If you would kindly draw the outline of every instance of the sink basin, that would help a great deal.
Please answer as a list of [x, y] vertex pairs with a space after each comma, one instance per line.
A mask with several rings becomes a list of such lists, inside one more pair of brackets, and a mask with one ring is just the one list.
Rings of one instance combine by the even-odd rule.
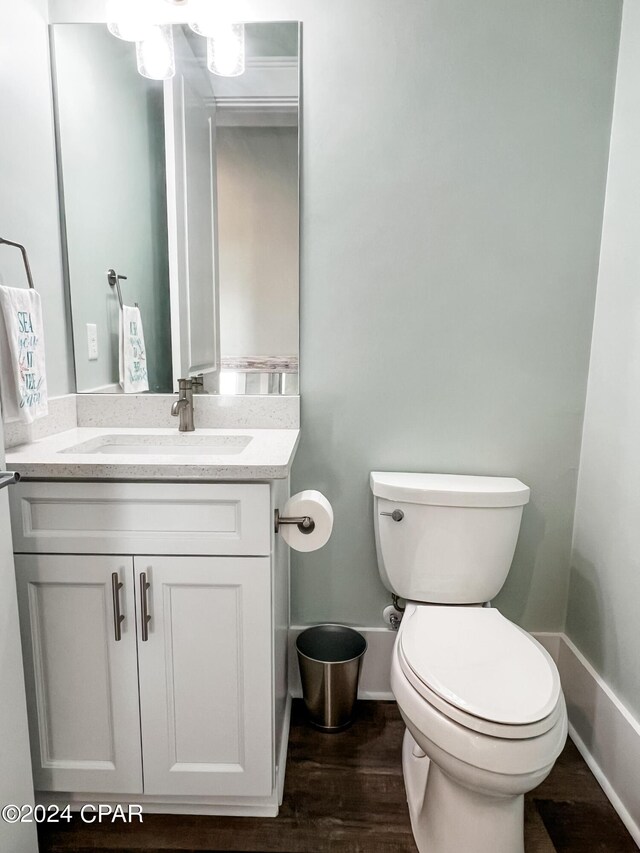
[[218, 435], [214, 436], [185, 434], [167, 435], [138, 435], [115, 434], [104, 435], [65, 449], [61, 453], [90, 454], [170, 456], [215, 456], [240, 454], [253, 439], [249, 436]]

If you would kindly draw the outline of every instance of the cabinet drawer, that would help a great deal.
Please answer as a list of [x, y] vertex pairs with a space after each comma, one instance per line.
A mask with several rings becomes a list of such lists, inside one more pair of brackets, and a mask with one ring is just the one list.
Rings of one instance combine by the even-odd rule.
[[72, 483], [22, 482], [11, 489], [11, 519], [15, 552], [72, 553], [263, 556], [270, 553], [271, 532], [269, 484]]

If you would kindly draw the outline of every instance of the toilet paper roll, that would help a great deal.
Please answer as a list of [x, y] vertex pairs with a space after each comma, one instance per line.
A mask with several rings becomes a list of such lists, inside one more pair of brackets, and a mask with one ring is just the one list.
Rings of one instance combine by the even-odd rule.
[[310, 516], [316, 525], [311, 533], [305, 533], [300, 530], [297, 525], [281, 525], [280, 531], [286, 543], [292, 548], [301, 552], [309, 552], [317, 550], [326, 544], [330, 537], [333, 525], [333, 511], [330, 503], [323, 494], [315, 490], [305, 490], [294, 495], [287, 501], [281, 513], [283, 517], [291, 517]]

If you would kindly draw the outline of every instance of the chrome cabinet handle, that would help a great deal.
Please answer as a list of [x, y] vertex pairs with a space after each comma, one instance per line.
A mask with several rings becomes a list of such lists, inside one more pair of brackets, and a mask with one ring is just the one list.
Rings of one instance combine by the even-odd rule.
[[400, 509], [396, 509], [391, 512], [385, 512], [387, 511], [380, 512], [380, 516], [387, 516], [392, 518], [394, 522], [399, 522], [403, 520], [404, 516], [404, 512]]
[[141, 619], [141, 638], [145, 643], [149, 638], [149, 624], [151, 620], [148, 610], [147, 592], [150, 587], [150, 584], [147, 580], [147, 576], [144, 571], [140, 576]]
[[123, 587], [123, 583], [119, 581], [119, 576], [118, 572], [112, 572], [112, 593], [113, 609], [114, 627], [115, 641], [120, 641], [122, 637], [122, 631], [121, 626], [124, 621], [125, 617], [121, 612], [120, 605], [120, 589]]
[[11, 485], [18, 482], [21, 478], [20, 474], [16, 472], [0, 472], [0, 490]]

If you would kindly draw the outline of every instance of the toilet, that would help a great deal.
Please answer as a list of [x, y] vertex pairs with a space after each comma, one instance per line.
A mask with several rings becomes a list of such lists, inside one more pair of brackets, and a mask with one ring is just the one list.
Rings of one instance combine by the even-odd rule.
[[403, 772], [413, 832], [419, 853], [524, 853], [523, 823], [524, 794], [540, 784], [551, 770], [567, 739], [567, 714], [557, 669], [548, 652], [530, 635], [489, 605], [505, 582], [513, 557], [524, 507], [529, 499], [530, 489], [515, 478], [416, 473], [371, 472], [370, 483], [374, 498], [375, 541], [380, 575], [386, 587], [407, 602], [392, 654], [391, 685], [406, 727], [402, 753]]

